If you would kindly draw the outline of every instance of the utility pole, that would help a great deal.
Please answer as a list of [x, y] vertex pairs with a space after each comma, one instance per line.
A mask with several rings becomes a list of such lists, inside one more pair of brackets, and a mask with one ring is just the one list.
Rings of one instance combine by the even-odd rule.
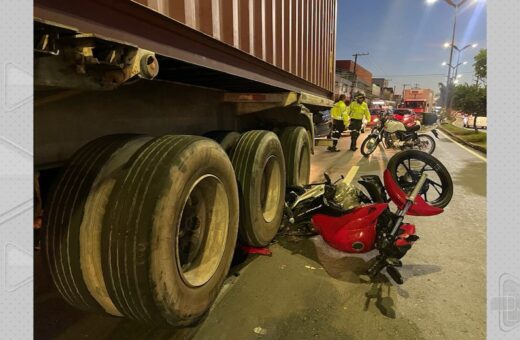
[[353, 98], [353, 92], [357, 85], [357, 75], [356, 71], [357, 67], [357, 60], [358, 56], [365, 56], [370, 54], [367, 52], [365, 53], [357, 53], [353, 54], [354, 58], [354, 67], [353, 72], [354, 74], [353, 83], [350, 94], [350, 100], [354, 99]]
[[407, 86], [411, 86], [411, 84], [403, 84], [402, 98], [404, 99], [404, 95], [406, 87]]
[[411, 86], [411, 84], [403, 84], [403, 89], [402, 93], [401, 102], [400, 104], [402, 104], [404, 101], [404, 95], [406, 87], [407, 86]]

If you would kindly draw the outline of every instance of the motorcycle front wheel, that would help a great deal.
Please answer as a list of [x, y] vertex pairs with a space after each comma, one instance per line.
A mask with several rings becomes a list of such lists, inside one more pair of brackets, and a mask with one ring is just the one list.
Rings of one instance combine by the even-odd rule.
[[377, 147], [379, 143], [379, 137], [375, 135], [370, 135], [362, 142], [361, 147], [361, 149], [360, 149], [363, 156], [367, 157], [374, 152]]
[[430, 136], [425, 134], [420, 134], [419, 136], [418, 134], [416, 141], [417, 149], [426, 153], [431, 154], [433, 153], [436, 147], [436, 143], [434, 139]]
[[407, 150], [395, 154], [389, 161], [387, 168], [390, 172], [393, 178], [406, 193], [410, 193], [413, 189], [424, 172], [428, 175], [425, 184], [419, 193], [426, 202], [433, 206], [442, 208], [448, 205], [452, 198], [453, 194], [453, 184], [452, 179], [448, 171], [442, 163], [436, 158], [427, 153], [417, 150]]

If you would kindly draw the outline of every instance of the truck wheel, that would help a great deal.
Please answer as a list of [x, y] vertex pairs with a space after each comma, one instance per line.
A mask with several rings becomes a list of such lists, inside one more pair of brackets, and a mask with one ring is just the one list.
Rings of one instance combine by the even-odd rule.
[[240, 133], [233, 131], [223, 131], [220, 130], [216, 131], [211, 131], [203, 135], [214, 140], [221, 145], [221, 146], [228, 155], [231, 155], [241, 135]]
[[302, 127], [297, 127], [293, 126], [284, 129], [281, 134], [280, 140], [284, 154], [286, 170], [286, 186], [302, 186], [309, 183], [310, 171], [310, 149], [307, 131]]
[[113, 187], [115, 175], [138, 148], [151, 138], [137, 135], [112, 135], [99, 138], [89, 143], [76, 152], [63, 172], [49, 199], [45, 225], [44, 247], [50, 272], [58, 292], [70, 304], [85, 311], [104, 311], [113, 315], [121, 315], [108, 296], [102, 274], [100, 260], [101, 252], [100, 245], [101, 223], [105, 210], [108, 197]]
[[117, 179], [103, 223], [103, 272], [108, 291], [115, 305], [122, 314], [132, 319], [153, 323], [165, 321], [174, 326], [186, 326], [196, 322], [206, 313], [216, 297], [228, 272], [237, 237], [239, 204], [237, 186], [232, 165], [227, 155], [217, 143], [202, 137], [169, 135], [154, 139], [141, 148], [127, 163], [126, 172]]
[[282, 148], [279, 139], [272, 131], [254, 130], [243, 133], [232, 156], [232, 160], [238, 183], [240, 198], [240, 217], [239, 238], [242, 244], [257, 247], [263, 247], [269, 244], [275, 236], [279, 228], [283, 214], [285, 183], [285, 168]]

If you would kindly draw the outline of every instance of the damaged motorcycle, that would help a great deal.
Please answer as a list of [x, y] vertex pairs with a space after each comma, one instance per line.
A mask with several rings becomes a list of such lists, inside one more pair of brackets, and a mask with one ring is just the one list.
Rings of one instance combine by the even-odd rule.
[[[376, 248], [377, 254], [371, 261], [367, 273], [373, 280], [384, 268], [397, 284], [403, 284], [403, 279], [397, 268], [402, 266], [401, 260], [418, 238], [415, 225], [404, 222], [405, 215], [420, 216], [431, 216], [441, 214], [453, 195], [453, 184], [450, 174], [441, 162], [429, 154], [415, 150], [407, 150], [394, 155], [390, 160], [383, 176], [384, 185], [378, 175], [363, 175], [359, 181], [360, 187], [348, 184], [343, 177], [333, 183], [326, 172], [324, 182], [311, 184], [304, 187], [289, 187], [286, 196], [285, 213], [288, 224], [295, 226], [303, 225], [319, 233], [328, 244], [338, 250], [350, 253], [365, 253]], [[397, 206], [396, 211], [391, 211], [389, 205], [391, 201]]]

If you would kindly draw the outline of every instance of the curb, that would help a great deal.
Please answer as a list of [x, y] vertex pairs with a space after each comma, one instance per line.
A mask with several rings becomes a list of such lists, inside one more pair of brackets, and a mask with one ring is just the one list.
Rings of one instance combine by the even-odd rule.
[[446, 134], [458, 142], [462, 144], [472, 148], [483, 153], [487, 155], [487, 148], [474, 144], [465, 141], [459, 137], [448, 131], [440, 126], [438, 128], [444, 133]]

